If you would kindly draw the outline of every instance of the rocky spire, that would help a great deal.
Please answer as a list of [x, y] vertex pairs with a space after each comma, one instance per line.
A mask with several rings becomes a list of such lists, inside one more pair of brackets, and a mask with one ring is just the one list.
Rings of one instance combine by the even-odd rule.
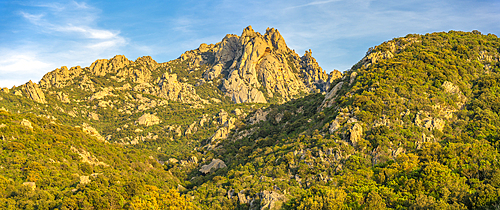
[[45, 96], [43, 92], [38, 85], [30, 80], [29, 82], [28, 82], [24, 85], [22, 87], [23, 92], [25, 93], [27, 97], [39, 103], [43, 103], [44, 104], [48, 102], [45, 100]]

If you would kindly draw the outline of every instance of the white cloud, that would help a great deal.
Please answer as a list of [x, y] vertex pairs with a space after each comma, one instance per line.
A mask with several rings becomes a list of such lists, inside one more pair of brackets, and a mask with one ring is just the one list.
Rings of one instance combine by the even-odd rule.
[[303, 7], [318, 5], [325, 4], [333, 2], [341, 1], [339, 0], [326, 0], [324, 1], [315, 1], [305, 4], [294, 6], [288, 7], [284, 9], [293, 9]]
[[0, 55], [3, 59], [0, 62], [0, 78], [2, 78], [0, 81], [0, 87], [11, 87], [15, 85], [19, 85], [23, 84], [29, 80], [37, 82], [43, 76], [43, 72], [50, 68], [54, 64], [48, 62], [39, 55], [32, 51], [27, 51], [19, 48], [19, 51], [2, 49], [0, 51]]
[[20, 12], [21, 15], [28, 20], [34, 24], [38, 25], [38, 23], [44, 15], [45, 14], [41, 14], [35, 15], [24, 12]]
[[23, 27], [30, 29], [29, 33], [33, 35], [26, 40], [11, 44], [0, 49], [0, 55], [3, 59], [0, 62], [0, 87], [24, 84], [27, 80], [39, 81], [44, 74], [62, 66], [73, 66], [77, 65], [88, 66], [97, 59], [104, 58], [110, 58], [117, 54], [123, 54], [122, 48], [128, 45], [128, 39], [120, 35], [120, 30], [110, 29], [99, 27], [100, 10], [90, 6], [83, 2], [73, 2], [63, 3], [49, 3], [30, 5], [26, 5], [16, 12], [20, 18], [26, 20]]

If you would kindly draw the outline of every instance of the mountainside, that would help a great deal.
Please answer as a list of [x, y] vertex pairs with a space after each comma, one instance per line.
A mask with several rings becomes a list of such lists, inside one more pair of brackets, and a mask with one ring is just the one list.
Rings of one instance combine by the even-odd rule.
[[[202, 44], [195, 50], [187, 51], [177, 59], [164, 63], [158, 63], [148, 56], [141, 57], [134, 61], [118, 55], [110, 59], [97, 60], [88, 67], [83, 68], [79, 66], [68, 68], [64, 66], [46, 74], [38, 84], [31, 82], [4, 91], [14, 95], [23, 96], [35, 102], [20, 108], [11, 103], [3, 106], [13, 111], [29, 109], [36, 109], [35, 113], [53, 116], [69, 125], [78, 126], [87, 125], [96, 129], [98, 135], [107, 141], [134, 145], [144, 142], [148, 142], [137, 146], [153, 149], [160, 147], [167, 152], [191, 150], [207, 139], [215, 140], [224, 138], [236, 121], [251, 110], [263, 106], [265, 102], [280, 103], [315, 92], [324, 92], [332, 80], [342, 75], [337, 71], [328, 75], [321, 69], [309, 51], [301, 57], [287, 47], [283, 38], [276, 29], [267, 29], [265, 35], [255, 32], [249, 25], [240, 36], [228, 35], [219, 43], [210, 45]], [[227, 120], [231, 124], [225, 126]], [[262, 103], [253, 105], [247, 103]]]
[[[90, 67], [63, 67], [45, 75], [39, 84], [30, 83], [0, 92], [0, 106], [10, 111], [1, 111], [2, 165], [0, 199], [5, 199], [6, 205], [23, 209], [34, 195], [16, 197], [23, 183], [33, 182], [37, 186], [31, 193], [42, 193], [53, 203], [47, 208], [65, 208], [66, 199], [80, 199], [77, 208], [111, 208], [111, 201], [119, 200], [112, 208], [156, 208], [166, 203], [156, 202], [162, 196], [169, 202], [187, 198], [186, 209], [494, 209], [500, 205], [500, 38], [475, 32], [455, 31], [400, 37], [369, 49], [366, 55], [346, 73], [333, 72], [328, 75], [320, 68], [309, 50], [301, 57], [287, 47], [278, 30], [268, 29], [263, 36], [247, 27], [240, 36], [228, 35], [218, 44], [202, 44], [198, 49], [185, 52], [178, 59], [160, 65], [149, 57], [138, 58], [135, 62], [120, 55], [108, 60], [97, 60]], [[24, 170], [33, 164], [49, 167], [50, 159], [62, 162], [54, 153], [75, 154], [69, 168], [61, 168], [60, 173], [31, 175]], [[116, 170], [129, 172], [129, 177], [148, 180], [134, 193], [125, 192], [129, 188], [111, 182]], [[73, 174], [101, 177], [108, 181], [86, 192]], [[115, 189], [121, 197], [114, 197], [108, 203], [91, 198], [102, 187], [103, 196]], [[87, 153], [106, 164], [77, 167]], [[68, 179], [67, 184], [44, 185], [54, 179]], [[118, 165], [110, 161], [115, 154], [124, 162]], [[50, 151], [43, 159], [33, 154]], [[69, 141], [69, 137], [78, 136], [77, 141]], [[18, 164], [13, 157], [23, 158]]]

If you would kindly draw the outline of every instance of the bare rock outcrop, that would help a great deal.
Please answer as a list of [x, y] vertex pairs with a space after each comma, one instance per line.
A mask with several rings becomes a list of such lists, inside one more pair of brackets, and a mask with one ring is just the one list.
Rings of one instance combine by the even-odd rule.
[[90, 101], [95, 100], [103, 99], [104, 97], [109, 96], [115, 96], [112, 93], [112, 88], [111, 88], [105, 87], [107, 88], [104, 88], [100, 91], [92, 95], [89, 99]]
[[258, 123], [262, 121], [265, 121], [267, 116], [269, 112], [270, 111], [264, 111], [261, 109], [257, 109], [253, 115], [248, 120], [250, 124], [254, 124]]
[[58, 68], [44, 75], [40, 82], [40, 86], [43, 88], [47, 89], [52, 87], [57, 88], [62, 88], [69, 85], [75, 83], [74, 78], [78, 77], [84, 73], [84, 70], [79, 66], [72, 67], [68, 70], [69, 69], [65, 66], [60, 67], [62, 68]]
[[211, 142], [212, 142], [215, 140], [222, 139], [226, 139], [228, 136], [231, 130], [236, 127], [235, 126], [234, 124], [236, 120], [236, 119], [231, 117], [223, 124], [223, 126], [218, 129], [210, 138]]
[[196, 90], [192, 85], [185, 83], [179, 82], [176, 74], [172, 74], [164, 73], [160, 79], [158, 83], [158, 87], [157, 94], [158, 96], [169, 100], [182, 102], [189, 103], [208, 103], [207, 101], [203, 100], [196, 94]]
[[99, 159], [92, 155], [91, 154], [91, 153], [83, 149], [78, 149], [72, 146], [71, 145], [70, 150], [73, 152], [78, 154], [81, 158], [81, 162], [88, 163], [92, 165], [96, 165], [109, 166], [109, 165], [101, 161], [99, 161]]
[[29, 98], [36, 102], [44, 104], [47, 103], [46, 98], [45, 100], [45, 95], [38, 85], [30, 80], [30, 81], [20, 87], [22, 88], [24, 94]]
[[82, 127], [83, 132], [84, 132], [90, 135], [95, 137], [99, 140], [104, 141], [106, 141], [104, 137], [102, 137], [98, 131], [93, 127], [88, 124], [84, 123]]
[[260, 202], [257, 206], [255, 202], [250, 203], [252, 204], [251, 205], [250, 209], [277, 209], [280, 207], [280, 203], [284, 201], [285, 197], [285, 196], [277, 192], [265, 190], [261, 192], [256, 194]]
[[140, 125], [150, 126], [155, 125], [160, 123], [161, 121], [156, 115], [147, 113], [138, 118], [137, 123]]
[[186, 135], [195, 133], [195, 132], [199, 129], [195, 126], [199, 123], [195, 121], [196, 122], [194, 122], [188, 126], [188, 127], [184, 133]]
[[25, 127], [29, 128], [29, 129], [33, 130], [33, 128], [32, 124], [29, 120], [23, 119], [20, 124]]
[[337, 99], [338, 94], [337, 94], [338, 92], [342, 87], [344, 83], [343, 81], [339, 81], [334, 87], [329, 90], [324, 99], [321, 105], [320, 104], [320, 109], [330, 107], [334, 104], [336, 97]]
[[213, 159], [211, 163], [207, 165], [203, 165], [199, 171], [205, 174], [207, 174], [216, 171], [218, 169], [227, 167], [223, 160], [217, 159]]
[[67, 94], [66, 93], [58, 92], [56, 94], [57, 99], [64, 103], [69, 103], [71, 102]]
[[[273, 28], [268, 28], [264, 35], [254, 31], [250, 25], [242, 31], [241, 36], [233, 35], [226, 35], [222, 41], [213, 46], [200, 46], [199, 51], [203, 48], [208, 52], [213, 52], [213, 62], [212, 67], [203, 73], [204, 79], [209, 81], [213, 80], [217, 80], [222, 77], [222, 83], [221, 90], [236, 103], [267, 103], [269, 99], [278, 96], [281, 100], [285, 101], [295, 97], [303, 93], [308, 93], [314, 91], [325, 91], [327, 86], [327, 81], [329, 77], [319, 66], [309, 50], [304, 56], [300, 57], [293, 51], [289, 49], [279, 31]], [[193, 51], [184, 55], [181, 59], [186, 59], [197, 60], [201, 54], [195, 55]]]
[[101, 59], [97, 60], [93, 63], [91, 65], [89, 69], [90, 73], [97, 76], [103, 76], [107, 74], [108, 73], [117, 73], [118, 70], [123, 68], [129, 65], [133, 62], [129, 60], [124, 56], [122, 55], [117, 55], [111, 59]]
[[362, 126], [358, 123], [356, 123], [350, 130], [350, 141], [353, 146], [356, 146], [361, 139], [361, 137], [363, 134], [363, 130]]
[[366, 56], [357, 64], [360, 64], [365, 67], [367, 67], [378, 62], [380, 60], [393, 58], [395, 54], [403, 50], [408, 46], [414, 43], [419, 41], [418, 39], [413, 37], [408, 37], [410, 38], [401, 38], [400, 40], [394, 41], [394, 40], [386, 42], [378, 46], [374, 49], [370, 48], [366, 54]]

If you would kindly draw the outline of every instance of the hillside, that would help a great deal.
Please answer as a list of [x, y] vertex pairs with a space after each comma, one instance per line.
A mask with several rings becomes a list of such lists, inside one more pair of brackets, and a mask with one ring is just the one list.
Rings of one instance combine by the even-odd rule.
[[214, 198], [201, 201], [211, 208], [230, 205], [253, 209], [262, 206], [280, 206], [287, 209], [488, 209], [498, 205], [500, 195], [499, 140], [498, 91], [500, 39], [493, 35], [452, 31], [422, 35], [411, 35], [386, 42], [369, 50], [366, 56], [341, 78], [334, 81], [327, 95], [316, 94], [257, 111], [252, 115], [260, 116], [261, 122], [250, 116], [245, 126], [239, 128], [225, 141], [207, 154], [225, 161], [228, 167], [207, 177], [193, 174], [187, 183], [195, 196]]
[[[29, 82], [22, 86], [0, 92], [0, 106], [10, 111], [1, 113], [7, 126], [1, 128], [5, 162], [13, 155], [29, 156], [16, 150], [8, 141], [20, 143], [37, 154], [43, 154], [37, 145], [58, 143], [44, 143], [47, 128], [64, 137], [75, 131], [81, 140], [72, 142], [74, 148], [84, 148], [109, 167], [93, 166], [93, 172], [110, 178], [118, 168], [131, 164], [128, 177], [149, 180], [143, 184], [165, 196], [181, 196], [174, 190], [166, 190], [175, 187], [193, 203], [193, 208], [208, 209], [489, 209], [500, 206], [499, 124], [500, 98], [500, 39], [494, 35], [482, 35], [479, 31], [467, 32], [452, 31], [421, 35], [413, 34], [391, 40], [369, 49], [365, 57], [343, 74], [336, 72], [327, 75], [318, 65], [309, 50], [302, 58], [288, 48], [277, 30], [269, 28], [263, 36], [247, 26], [241, 36], [228, 35], [219, 43], [209, 45], [203, 44], [197, 49], [188, 51], [175, 60], [159, 64], [147, 56], [131, 61], [122, 56], [96, 61], [89, 67], [63, 67], [47, 74], [38, 84]], [[24, 171], [13, 165], [10, 172], [1, 173], [8, 189], [33, 180], [27, 175], [14, 175]], [[74, 179], [70, 184], [56, 184], [48, 194], [63, 193], [54, 199], [52, 206], [60, 208], [64, 200], [72, 195], [64, 193], [79, 186]], [[117, 208], [132, 208], [132, 202], [152, 195], [122, 193], [127, 188], [111, 185], [102, 189], [117, 190], [124, 200]], [[79, 169], [77, 162], [73, 167], [59, 172], [64, 179], [75, 173], [81, 176], [89, 176], [90, 171]], [[1, 196], [19, 208], [23, 200], [8, 193]], [[62, 146], [50, 146], [65, 153], [75, 153], [67, 142]], [[36, 125], [31, 132], [22, 127], [24, 117]], [[61, 162], [60, 157], [47, 155], [40, 164], [46, 168], [51, 158]], [[107, 162], [110, 158], [124, 160], [120, 167]], [[47, 175], [34, 181], [43, 183], [57, 175]], [[140, 163], [153, 165], [147, 171], [140, 171], [148, 167], [133, 168]], [[85, 200], [98, 209], [97, 200]], [[36, 193], [44, 189], [37, 184]], [[49, 126], [61, 127], [57, 132]]]
[[[107, 141], [161, 151], [167, 154], [190, 151], [201, 146], [201, 142], [210, 138], [214, 140], [225, 138], [230, 128], [245, 114], [268, 103], [280, 103], [315, 92], [324, 92], [331, 81], [341, 75], [338, 71], [327, 75], [319, 66], [309, 50], [301, 57], [287, 47], [283, 38], [276, 29], [268, 29], [263, 36], [249, 27], [245, 28], [241, 36], [228, 34], [220, 43], [207, 45], [202, 43], [198, 49], [185, 52], [177, 59], [164, 63], [158, 63], [148, 56], [141, 57], [132, 61], [123, 56], [118, 55], [110, 59], [101, 59], [84, 68], [77, 66], [68, 68], [64, 66], [46, 74], [38, 84], [29, 82], [21, 86], [3, 90], [6, 100], [0, 101], [0, 105], [15, 112], [29, 110], [37, 114], [52, 116], [67, 125], [78, 126], [87, 125], [97, 130], [99, 136]], [[20, 96], [33, 100], [31, 102], [16, 97]], [[229, 120], [231, 125], [223, 126]]]

